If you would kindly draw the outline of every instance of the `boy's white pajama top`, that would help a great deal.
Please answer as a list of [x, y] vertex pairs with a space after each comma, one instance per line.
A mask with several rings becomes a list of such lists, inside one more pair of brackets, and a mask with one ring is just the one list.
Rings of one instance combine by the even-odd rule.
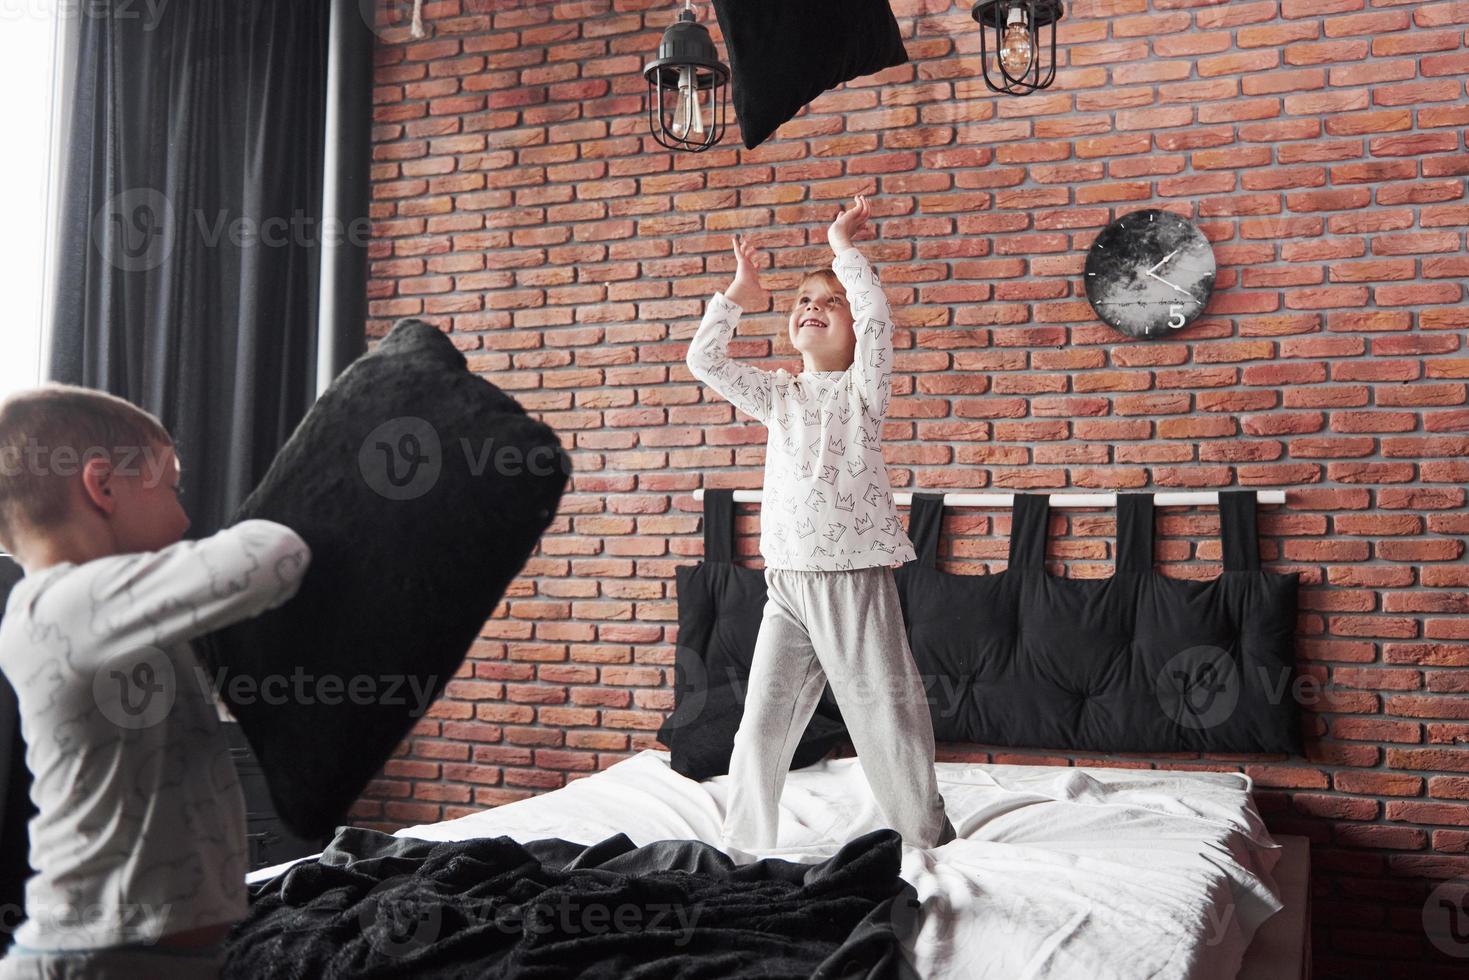
[[889, 408], [893, 357], [891, 312], [876, 271], [857, 248], [846, 248], [835, 256], [832, 268], [846, 291], [856, 340], [852, 365], [845, 371], [768, 371], [732, 360], [726, 351], [743, 309], [719, 293], [714, 293], [685, 358], [690, 371], [745, 413], [764, 423], [769, 429], [763, 488], [760, 551], [767, 568], [838, 571], [908, 562], [916, 557], [913, 545], [899, 521], [881, 449], [881, 426]]
[[0, 667], [16, 690], [37, 813], [30, 823], [30, 856], [36, 873], [25, 885], [27, 919], [15, 935], [18, 943], [35, 950], [62, 951], [150, 942], [164, 935], [243, 919], [247, 911], [247, 845], [244, 797], [207, 679], [188, 641], [276, 606], [294, 596], [311, 557], [308, 546], [291, 529], [269, 521], [251, 519], [202, 540], [181, 542], [160, 550], [54, 565], [24, 577], [10, 594], [0, 628]]

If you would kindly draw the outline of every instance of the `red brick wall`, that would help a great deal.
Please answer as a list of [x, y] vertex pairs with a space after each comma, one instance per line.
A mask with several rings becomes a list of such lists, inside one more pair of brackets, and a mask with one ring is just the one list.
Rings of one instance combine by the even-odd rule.
[[[912, 62], [827, 94], [756, 152], [740, 150], [734, 126], [719, 150], [673, 157], [646, 132], [640, 68], [676, 9], [670, 0], [603, 0], [538, 4], [453, 0], [428, 3], [429, 40], [384, 29], [377, 73], [371, 335], [380, 337], [398, 316], [419, 315], [448, 330], [474, 367], [560, 431], [577, 471], [556, 523], [441, 702], [355, 812], [361, 823], [390, 827], [445, 818], [550, 790], [651, 745], [670, 698], [676, 615], [673, 570], [702, 552], [695, 487], [759, 487], [765, 432], [691, 378], [682, 360], [707, 296], [729, 281], [729, 233], [750, 232], [773, 254], [778, 307], [799, 270], [829, 262], [824, 229], [842, 199], [872, 195], [879, 239], [859, 243], [880, 266], [898, 317], [895, 398], [883, 435], [896, 488], [1290, 488], [1288, 504], [1262, 521], [1269, 567], [1303, 573], [1300, 663], [1328, 692], [1309, 712], [1306, 758], [1132, 758], [941, 745], [941, 759], [1240, 769], [1254, 776], [1270, 827], [1314, 840], [1317, 967], [1321, 976], [1384, 976], [1385, 962], [1434, 964], [1397, 975], [1450, 976], [1419, 924], [1428, 888], [1469, 870], [1469, 575], [1464, 564], [1469, 439], [1467, 282], [1469, 3], [1389, 0], [1093, 0], [1068, 4], [1055, 87], [1023, 100], [990, 95], [979, 80], [967, 0], [893, 0]], [[1090, 239], [1120, 212], [1159, 205], [1194, 217], [1214, 242], [1221, 273], [1208, 313], [1175, 340], [1130, 342], [1094, 320], [1079, 275]], [[981, 573], [1004, 554], [1008, 514], [965, 510], [946, 523], [946, 568]], [[1217, 568], [1213, 510], [1166, 515], [1159, 555], [1172, 574], [1208, 576]], [[1111, 514], [1074, 515], [1055, 549], [1074, 574], [1106, 574]], [[734, 353], [768, 367], [797, 364], [776, 315], [747, 315]], [[743, 507], [741, 548], [756, 563], [757, 510]]]

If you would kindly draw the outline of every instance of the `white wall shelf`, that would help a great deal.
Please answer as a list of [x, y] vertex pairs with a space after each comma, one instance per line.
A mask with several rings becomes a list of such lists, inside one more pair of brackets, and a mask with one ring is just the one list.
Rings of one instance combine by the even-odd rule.
[[[952, 492], [944, 491], [944, 507], [1008, 508], [1013, 506], [1014, 494], [960, 491]], [[1053, 493], [1048, 496], [1051, 508], [1106, 508], [1116, 506], [1117, 493]], [[1153, 504], [1158, 507], [1181, 506], [1209, 506], [1219, 504], [1218, 491], [1181, 491], [1153, 493]], [[1285, 504], [1285, 490], [1255, 490], [1258, 504]], [[760, 503], [763, 491], [738, 489], [733, 492], [733, 500], [737, 503]], [[895, 503], [901, 506], [910, 505], [913, 492], [895, 492], [893, 498]], [[702, 502], [705, 490], [701, 487], [693, 492], [694, 500]], [[920, 490], [919, 493], [937, 492]]]

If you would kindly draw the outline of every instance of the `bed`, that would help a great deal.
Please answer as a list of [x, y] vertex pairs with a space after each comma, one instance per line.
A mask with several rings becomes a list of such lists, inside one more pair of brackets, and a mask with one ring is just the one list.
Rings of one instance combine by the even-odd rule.
[[[1245, 774], [938, 762], [936, 774], [959, 838], [930, 852], [903, 846], [900, 875], [917, 893], [917, 923], [900, 951], [915, 975], [927, 978], [1154, 978], [1160, 980], [1294, 980], [1308, 976], [1308, 870], [1303, 839], [1272, 839], [1250, 798], [1251, 780]], [[552, 837], [587, 845], [624, 833], [636, 844], [687, 838], [717, 845], [729, 776], [695, 782], [671, 770], [668, 751], [648, 749], [558, 790], [457, 819], [403, 828], [394, 837], [431, 841], [458, 841], [505, 836], [522, 843]], [[741, 860], [777, 858], [803, 865], [830, 859], [845, 842], [883, 826], [857, 758], [829, 759], [790, 773], [783, 793], [779, 847]], [[267, 882], [297, 861], [251, 873], [251, 883]]]

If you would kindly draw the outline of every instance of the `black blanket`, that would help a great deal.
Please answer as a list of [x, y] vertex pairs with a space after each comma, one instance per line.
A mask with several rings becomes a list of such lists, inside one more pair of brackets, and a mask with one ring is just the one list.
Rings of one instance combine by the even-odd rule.
[[456, 842], [432, 842], [343, 827], [324, 853], [251, 888], [251, 912], [229, 937], [223, 980], [371, 978], [606, 978], [610, 980], [694, 980], [750, 977], [825, 980], [909, 980], [916, 977], [899, 944], [917, 924], [915, 889], [899, 877], [902, 838], [890, 829], [876, 830], [850, 841], [825, 862], [807, 865], [770, 858], [740, 867], [716, 847], [694, 840], [661, 840], [637, 848], [621, 833], [590, 846], [549, 838], [521, 844], [505, 836]]

